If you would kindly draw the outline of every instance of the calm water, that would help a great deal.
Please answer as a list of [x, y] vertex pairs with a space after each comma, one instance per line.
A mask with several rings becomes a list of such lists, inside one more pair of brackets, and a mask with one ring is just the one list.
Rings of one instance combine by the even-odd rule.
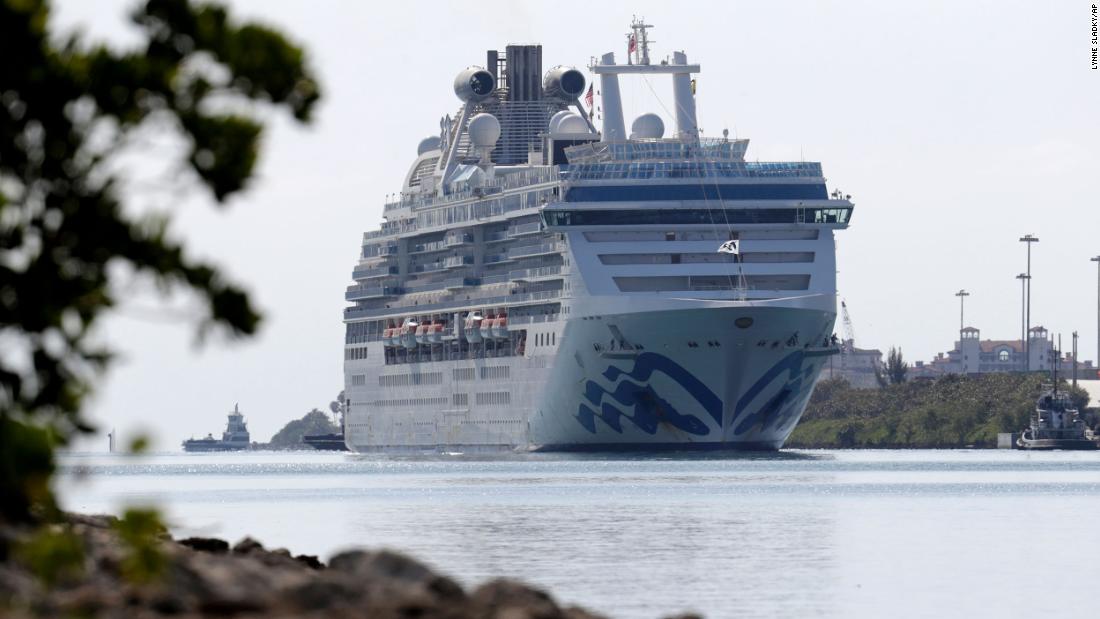
[[766, 457], [665, 456], [614, 458], [555, 456], [490, 459], [471, 458], [401, 459], [312, 453], [178, 454], [134, 458], [100, 455], [66, 455], [61, 490], [66, 508], [86, 512], [116, 512], [126, 505], [156, 503], [165, 509], [177, 535], [220, 536], [234, 541], [249, 533], [267, 545], [325, 557], [345, 547], [391, 547], [408, 551], [468, 585], [506, 574], [549, 588], [560, 601], [582, 604], [615, 617], [654, 617], [690, 609], [715, 617], [1038, 617], [1095, 617], [1099, 612], [1088, 599], [1100, 577], [1100, 559], [1093, 536], [1100, 514], [1100, 453], [1031, 454], [1003, 451], [789, 452]]

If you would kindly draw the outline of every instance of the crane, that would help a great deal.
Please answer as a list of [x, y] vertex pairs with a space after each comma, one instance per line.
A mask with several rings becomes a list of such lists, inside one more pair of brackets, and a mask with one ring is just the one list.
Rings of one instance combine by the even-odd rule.
[[841, 356], [841, 364], [842, 368], [846, 366], [846, 357], [854, 351], [855, 345], [855, 336], [854, 327], [845, 301], [841, 300], [843, 337], [840, 348]]

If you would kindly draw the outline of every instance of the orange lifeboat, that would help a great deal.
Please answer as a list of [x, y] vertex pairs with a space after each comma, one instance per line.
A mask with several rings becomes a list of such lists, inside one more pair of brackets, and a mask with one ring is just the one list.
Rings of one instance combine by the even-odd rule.
[[489, 315], [482, 322], [480, 326], [480, 334], [483, 339], [489, 340], [494, 338], [493, 329], [496, 319], [493, 315]]
[[431, 343], [440, 343], [442, 340], [444, 329], [444, 324], [441, 322], [435, 322], [430, 327], [428, 336]]
[[495, 338], [499, 340], [505, 340], [509, 339], [508, 323], [507, 314], [500, 314], [493, 325], [492, 332]]
[[407, 318], [400, 329], [399, 341], [405, 348], [416, 348], [417, 344], [416, 339], [416, 332], [419, 325], [417, 321], [413, 318]]
[[417, 328], [415, 334], [415, 340], [417, 344], [424, 345], [429, 345], [429, 333], [432, 327], [432, 323], [421, 323]]

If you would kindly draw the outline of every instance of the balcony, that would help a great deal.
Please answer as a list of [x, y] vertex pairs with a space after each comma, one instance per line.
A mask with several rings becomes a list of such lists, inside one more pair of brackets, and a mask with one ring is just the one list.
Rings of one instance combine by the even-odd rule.
[[508, 235], [512, 238], [541, 233], [542, 229], [541, 222], [537, 221], [513, 226], [508, 229]]
[[498, 254], [492, 255], [485, 256], [483, 260], [483, 264], [487, 265], [494, 264], [498, 264], [508, 262], [514, 260], [511, 256], [507, 254]]
[[538, 281], [548, 278], [560, 278], [562, 269], [561, 265], [552, 266], [518, 270], [511, 271], [508, 276], [512, 281], [521, 282], [527, 282]]
[[445, 268], [454, 268], [463, 266], [474, 265], [474, 256], [459, 255], [461, 256], [451, 256], [446, 258], [442, 261]]
[[403, 294], [403, 290], [399, 287], [393, 286], [351, 286], [347, 288], [345, 295], [346, 301], [352, 301], [393, 296]]
[[561, 243], [553, 242], [509, 248], [508, 253], [508, 257], [512, 259], [524, 257], [530, 257], [542, 255], [549, 255], [561, 253], [565, 246]]
[[473, 234], [466, 232], [449, 232], [444, 239], [444, 245], [449, 248], [473, 243], [474, 239]]
[[355, 280], [363, 280], [389, 276], [398, 275], [398, 267], [394, 266], [381, 266], [377, 267], [360, 267], [353, 270], [352, 277]]
[[420, 243], [409, 246], [408, 254], [413, 254], [426, 253], [448, 249], [449, 247], [444, 240], [437, 241], [426, 243]]
[[556, 299], [562, 296], [562, 290], [539, 291], [530, 293], [501, 295], [498, 291], [475, 291], [465, 294], [447, 294], [435, 302], [406, 303], [399, 305], [392, 304], [388, 307], [375, 307], [371, 308], [349, 307], [344, 310], [344, 316], [347, 320], [377, 316], [398, 315], [410, 311], [425, 313], [439, 310], [450, 311], [473, 306], [511, 306], [535, 303]]

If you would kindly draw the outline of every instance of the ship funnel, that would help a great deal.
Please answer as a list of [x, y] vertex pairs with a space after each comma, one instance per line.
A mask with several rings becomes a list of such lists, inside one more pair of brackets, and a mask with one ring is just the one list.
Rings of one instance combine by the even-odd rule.
[[491, 96], [496, 87], [496, 81], [490, 71], [474, 66], [463, 70], [455, 77], [454, 90], [457, 97], [464, 102], [469, 103], [481, 101]]
[[558, 66], [550, 70], [546, 75], [543, 83], [544, 97], [561, 99], [572, 101], [578, 98], [584, 91], [585, 79], [582, 73], [574, 68], [562, 66]]

